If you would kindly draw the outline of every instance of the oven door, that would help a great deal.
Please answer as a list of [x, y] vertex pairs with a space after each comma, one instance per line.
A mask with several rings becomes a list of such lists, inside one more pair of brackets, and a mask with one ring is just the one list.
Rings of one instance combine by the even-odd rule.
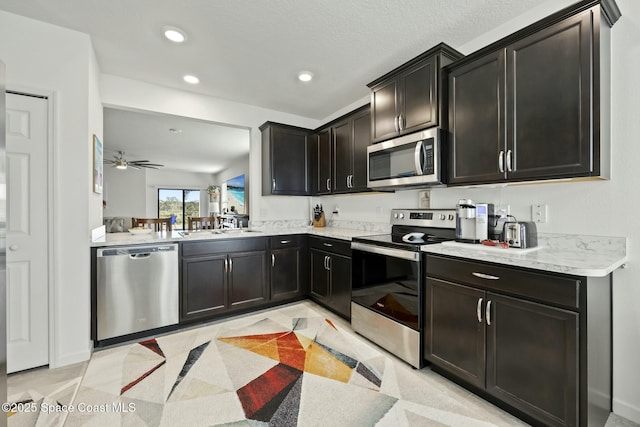
[[420, 305], [422, 300], [421, 295], [421, 273], [420, 252], [415, 252], [372, 245], [352, 241], [352, 302], [396, 322], [419, 332], [422, 325]]

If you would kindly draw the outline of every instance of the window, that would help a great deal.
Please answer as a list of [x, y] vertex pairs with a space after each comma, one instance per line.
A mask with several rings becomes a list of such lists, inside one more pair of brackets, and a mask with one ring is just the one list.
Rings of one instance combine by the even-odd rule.
[[200, 190], [178, 189], [164, 189], [160, 188], [158, 191], [158, 218], [173, 217], [172, 226], [174, 230], [185, 230], [188, 228], [187, 219], [190, 217], [200, 217]]

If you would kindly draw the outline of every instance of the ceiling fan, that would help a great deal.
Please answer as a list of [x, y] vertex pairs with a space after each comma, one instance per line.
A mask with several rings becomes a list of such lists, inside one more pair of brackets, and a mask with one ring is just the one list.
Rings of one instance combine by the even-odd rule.
[[151, 163], [147, 160], [141, 160], [129, 161], [124, 158], [124, 151], [118, 151], [113, 160], [104, 159], [104, 164], [109, 164], [116, 168], [121, 169], [126, 169], [129, 167], [136, 169], [147, 168], [158, 169], [158, 167], [162, 167], [165, 165]]

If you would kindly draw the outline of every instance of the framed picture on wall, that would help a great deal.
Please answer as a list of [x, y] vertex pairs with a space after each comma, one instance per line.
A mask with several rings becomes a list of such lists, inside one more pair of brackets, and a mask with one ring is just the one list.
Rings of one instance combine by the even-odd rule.
[[93, 137], [93, 192], [100, 194], [103, 192], [103, 145], [99, 138], [94, 134]]

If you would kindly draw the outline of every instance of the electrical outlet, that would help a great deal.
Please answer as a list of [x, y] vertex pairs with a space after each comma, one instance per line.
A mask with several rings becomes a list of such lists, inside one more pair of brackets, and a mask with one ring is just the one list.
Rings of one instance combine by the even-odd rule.
[[531, 207], [531, 217], [533, 222], [540, 223], [546, 223], [548, 219], [548, 205], [544, 204], [533, 204]]
[[431, 204], [431, 199], [430, 190], [423, 190], [418, 192], [418, 199], [419, 205], [418, 203], [419, 208], [424, 209], [429, 209]]
[[334, 208], [333, 212], [331, 212], [335, 215], [339, 215], [339, 206], [336, 205]]

